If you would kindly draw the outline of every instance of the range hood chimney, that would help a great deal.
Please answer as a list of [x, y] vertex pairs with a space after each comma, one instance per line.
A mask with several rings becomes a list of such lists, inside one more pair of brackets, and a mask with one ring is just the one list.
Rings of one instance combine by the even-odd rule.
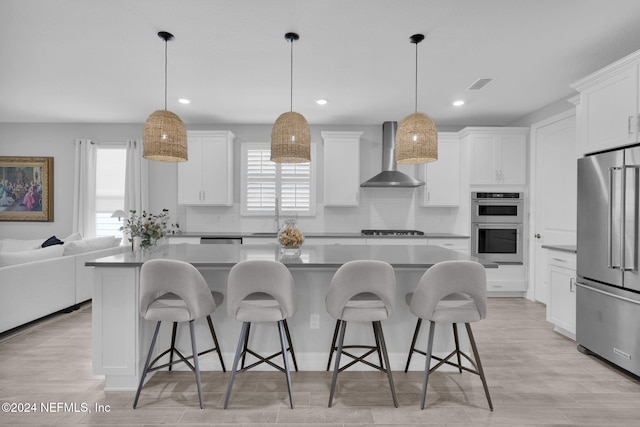
[[389, 187], [412, 188], [424, 185], [425, 183], [401, 172], [397, 171], [397, 164], [395, 154], [396, 146], [396, 142], [395, 138], [397, 129], [397, 122], [383, 122], [382, 159], [382, 172], [365, 182], [361, 184], [361, 187]]

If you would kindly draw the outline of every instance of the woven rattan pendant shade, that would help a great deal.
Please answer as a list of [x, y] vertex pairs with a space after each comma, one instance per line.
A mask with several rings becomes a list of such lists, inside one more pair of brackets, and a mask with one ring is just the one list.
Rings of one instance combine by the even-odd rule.
[[405, 117], [399, 125], [396, 135], [396, 159], [398, 163], [424, 163], [434, 161], [438, 159], [438, 138], [436, 126], [432, 119], [423, 113], [418, 112]]
[[278, 163], [305, 163], [310, 161], [310, 145], [311, 139], [308, 123], [304, 116], [299, 113], [293, 111], [292, 105], [293, 97], [293, 42], [299, 39], [299, 35], [295, 33], [286, 33], [285, 38], [291, 45], [290, 97], [291, 111], [281, 114], [275, 122], [272, 129], [271, 142], [271, 161]]
[[188, 160], [187, 141], [187, 134], [185, 126], [183, 122], [178, 115], [167, 110], [167, 41], [174, 39], [173, 35], [164, 31], [160, 31], [157, 35], [165, 41], [165, 77], [164, 110], [156, 110], [146, 120], [143, 131], [143, 157], [150, 160], [169, 162], [183, 162]]
[[436, 126], [433, 120], [425, 114], [417, 112], [417, 91], [418, 69], [418, 51], [417, 46], [424, 39], [424, 35], [420, 34], [415, 34], [410, 37], [410, 42], [416, 45], [415, 78], [415, 108], [414, 113], [404, 118], [398, 127], [396, 135], [396, 161], [399, 163], [409, 163], [411, 164], [432, 162], [438, 159], [438, 138]]
[[296, 112], [287, 112], [280, 115], [277, 119], [272, 129], [271, 142], [271, 161], [279, 163], [304, 163], [310, 161], [310, 133], [307, 121], [302, 115]]
[[170, 162], [180, 162], [188, 160], [187, 143], [187, 134], [185, 126], [181, 119], [175, 114], [166, 110], [157, 110], [149, 116], [144, 126], [143, 133], [143, 157], [150, 160]]

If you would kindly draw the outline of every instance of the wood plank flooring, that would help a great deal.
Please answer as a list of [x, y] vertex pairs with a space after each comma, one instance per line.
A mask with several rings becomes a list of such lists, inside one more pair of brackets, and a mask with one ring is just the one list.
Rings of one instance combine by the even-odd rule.
[[[143, 389], [138, 409], [131, 409], [134, 392], [103, 392], [103, 377], [93, 375], [91, 367], [91, 312], [89, 304], [74, 313], [58, 315], [9, 336], [0, 336], [0, 403], [35, 404], [36, 411], [28, 413], [0, 412], [0, 425], [117, 425], [140, 426], [169, 425], [264, 426], [275, 424], [324, 427], [387, 426], [636, 426], [640, 424], [640, 382], [595, 358], [579, 353], [573, 341], [553, 332], [552, 325], [545, 320], [545, 306], [518, 298], [490, 298], [487, 319], [473, 325], [495, 409], [489, 412], [480, 380], [476, 375], [437, 371], [430, 378], [426, 410], [419, 409], [422, 372], [393, 372], [401, 407], [394, 409], [385, 375], [377, 372], [347, 371], [340, 375], [337, 393], [332, 409], [327, 407], [331, 375], [325, 372], [300, 372], [292, 375], [296, 409], [290, 410], [283, 375], [277, 372], [256, 371], [241, 375], [237, 379], [229, 409], [223, 411], [222, 406], [229, 373], [203, 372], [205, 410], [199, 410], [195, 381], [191, 372], [158, 373]], [[96, 405], [102, 405], [103, 411], [96, 410]]]

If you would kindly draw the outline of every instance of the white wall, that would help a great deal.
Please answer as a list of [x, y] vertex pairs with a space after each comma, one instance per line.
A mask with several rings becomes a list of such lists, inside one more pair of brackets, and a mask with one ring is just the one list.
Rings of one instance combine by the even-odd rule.
[[[311, 231], [358, 231], [363, 228], [414, 228], [425, 231], [467, 233], [466, 221], [458, 221], [458, 208], [423, 208], [418, 205], [419, 189], [397, 189], [371, 188], [361, 189], [361, 204], [355, 208], [322, 207], [323, 181], [322, 141], [321, 131], [362, 131], [360, 164], [361, 182], [380, 172], [382, 151], [381, 146], [382, 124], [378, 125], [348, 126], [311, 125], [312, 141], [318, 145], [318, 206], [316, 218], [300, 218], [301, 229]], [[37, 238], [55, 235], [63, 237], [71, 233], [73, 201], [71, 191], [73, 187], [74, 139], [85, 138], [101, 141], [125, 141], [132, 138], [142, 139], [142, 124], [0, 124], [0, 156], [54, 156], [54, 222], [0, 222], [0, 238]], [[239, 152], [241, 142], [270, 141], [271, 125], [203, 124], [186, 126], [191, 130], [230, 130], [236, 135], [235, 148], [234, 207], [177, 207], [177, 164], [149, 161], [150, 210], [156, 212], [168, 207], [173, 220], [177, 220], [186, 231], [270, 231], [273, 227], [273, 218], [244, 218], [239, 216], [240, 182]]]

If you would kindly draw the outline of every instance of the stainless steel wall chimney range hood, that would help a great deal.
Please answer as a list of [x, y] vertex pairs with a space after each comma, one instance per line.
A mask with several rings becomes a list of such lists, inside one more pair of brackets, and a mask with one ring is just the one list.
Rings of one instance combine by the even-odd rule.
[[395, 138], [397, 129], [397, 122], [383, 122], [382, 157], [382, 172], [376, 175], [372, 178], [361, 184], [361, 187], [389, 187], [412, 188], [424, 185], [425, 183], [401, 172], [397, 170], [397, 164], [395, 154], [396, 146], [396, 142]]

